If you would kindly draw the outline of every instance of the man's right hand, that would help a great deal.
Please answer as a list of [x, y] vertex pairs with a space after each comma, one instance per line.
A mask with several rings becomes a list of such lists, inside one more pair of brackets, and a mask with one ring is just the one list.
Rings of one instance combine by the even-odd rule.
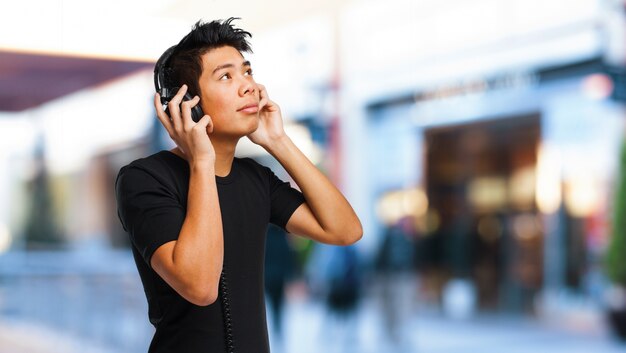
[[205, 115], [196, 123], [192, 120], [191, 113], [191, 108], [199, 103], [200, 99], [197, 95], [191, 100], [183, 102], [183, 98], [187, 90], [187, 85], [183, 85], [168, 104], [168, 108], [170, 116], [165, 112], [161, 103], [159, 94], [156, 92], [154, 103], [158, 118], [167, 131], [169, 135], [179, 148], [184, 153], [187, 160], [190, 165], [198, 163], [215, 163], [215, 151], [211, 142], [208, 134], [212, 132], [214, 127], [210, 116]]

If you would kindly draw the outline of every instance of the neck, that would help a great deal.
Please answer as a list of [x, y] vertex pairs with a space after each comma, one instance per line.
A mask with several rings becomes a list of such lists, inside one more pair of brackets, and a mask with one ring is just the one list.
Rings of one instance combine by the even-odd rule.
[[236, 146], [238, 142], [238, 139], [234, 140], [220, 140], [212, 137], [211, 141], [213, 145], [216, 155], [215, 168], [215, 172], [217, 176], [223, 177], [229, 175], [231, 170], [235, 152]]
[[[215, 165], [215, 175], [222, 177], [229, 175], [231, 170], [235, 152], [236, 146], [239, 140], [222, 140], [214, 138], [211, 138], [211, 142], [214, 148], [216, 156]], [[186, 160], [188, 160], [186, 155], [182, 152], [178, 146], [170, 150], [170, 151], [180, 156]]]

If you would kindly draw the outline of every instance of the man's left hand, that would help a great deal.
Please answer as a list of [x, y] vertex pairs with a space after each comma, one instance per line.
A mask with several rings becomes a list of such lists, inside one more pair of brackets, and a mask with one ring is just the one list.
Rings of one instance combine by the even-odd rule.
[[259, 105], [259, 125], [256, 131], [246, 136], [252, 141], [252, 142], [266, 149], [274, 142], [285, 136], [285, 135], [280, 108], [277, 104], [269, 99], [265, 86], [258, 84], [260, 98]]

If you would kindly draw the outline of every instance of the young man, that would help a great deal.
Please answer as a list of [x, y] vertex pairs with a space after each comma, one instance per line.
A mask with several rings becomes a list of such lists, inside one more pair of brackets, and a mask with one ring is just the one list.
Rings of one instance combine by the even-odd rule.
[[[333, 185], [302, 153], [285, 133], [280, 108], [270, 99], [264, 86], [254, 81], [250, 64], [241, 53], [251, 51], [246, 38], [251, 34], [231, 26], [231, 18], [225, 21], [198, 22], [187, 36], [179, 43], [170, 60], [171, 74], [181, 88], [164, 111], [157, 93], [154, 103], [158, 118], [178, 147], [136, 160], [121, 169], [116, 180], [116, 193], [119, 219], [132, 240], [132, 249], [149, 305], [149, 317], [156, 330], [148, 352], [235, 352], [258, 353], [269, 352], [263, 290], [264, 241], [267, 226], [271, 222], [291, 233], [329, 244], [350, 245], [362, 237], [362, 229], [359, 219], [345, 198]], [[248, 158], [234, 158], [237, 142], [244, 136], [262, 147], [278, 160], [298, 185], [301, 192], [277, 178], [271, 170]], [[205, 115], [196, 123], [192, 118], [191, 109], [199, 104]], [[188, 91], [193, 99], [182, 102]]]

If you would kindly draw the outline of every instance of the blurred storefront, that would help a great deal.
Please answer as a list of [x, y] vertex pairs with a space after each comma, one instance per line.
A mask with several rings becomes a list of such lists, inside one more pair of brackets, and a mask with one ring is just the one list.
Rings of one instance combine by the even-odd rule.
[[[266, 32], [254, 37], [256, 79], [266, 85], [295, 130], [290, 133], [309, 157], [337, 183], [360, 215], [366, 235], [358, 246], [373, 256], [389, 223], [408, 215], [414, 217], [416, 251], [426, 299], [443, 304], [446, 284], [452, 279], [466, 279], [473, 285], [478, 309], [522, 312], [535, 310], [538, 297], [548, 292], [569, 292], [598, 301], [602, 290], [601, 257], [607, 242], [612, 189], [618, 147], [623, 137], [626, 65], [624, 2], [615, 0], [544, 1], [536, 0], [415, 1], [396, 0], [349, 3], [333, 16], [316, 16]], [[47, 146], [46, 164], [54, 175], [69, 175], [56, 192], [72, 196], [61, 205], [63, 230], [71, 242], [101, 241], [116, 248], [129, 245], [115, 214], [111, 186], [120, 167], [131, 160], [168, 146], [147, 98], [152, 89], [150, 64], [144, 62], [117, 69], [130, 76], [28, 111], [21, 120], [31, 119]], [[9, 233], [24, 216], [11, 211], [6, 201], [1, 205], [0, 244], [8, 244]], [[146, 101], [123, 114], [110, 114], [110, 105], [122, 96], [129, 101]], [[242, 141], [240, 155], [260, 156], [259, 151]], [[88, 109], [92, 112], [89, 128], [79, 125]], [[0, 188], [8, 189], [17, 175], [0, 180]], [[3, 135], [18, 137], [6, 122]]]
[[[417, 268], [422, 278], [422, 296], [434, 304], [445, 305], [446, 286], [455, 278], [471, 284], [466, 294], [477, 310], [522, 313], [553, 310], [565, 296], [596, 309], [600, 305], [603, 285], [601, 262], [609, 231], [608, 226], [618, 149], [623, 137], [623, 121], [626, 116], [623, 87], [626, 52], [623, 48], [625, 3], [612, 1], [482, 1], [465, 2], [416, 2], [400, 1], [361, 5], [346, 12], [342, 22], [342, 126], [345, 167], [344, 183], [348, 189], [368, 191], [355, 197], [357, 209], [367, 210], [364, 225], [367, 234], [381, 235], [386, 224], [409, 214], [416, 222]], [[372, 236], [363, 246], [374, 251], [381, 236]], [[367, 37], [370, 41], [354, 41], [358, 37]], [[372, 27], [372, 21], [386, 22]]]
[[[364, 237], [355, 247], [373, 263], [391, 226], [399, 224], [410, 239], [389, 251], [400, 262], [415, 254], [417, 307], [439, 308], [456, 317], [485, 312], [544, 315], [567, 325], [575, 321], [562, 318], [599, 317], [606, 286], [601, 262], [610, 236], [611, 213], [620, 144], [624, 138], [626, 111], [626, 3], [622, 0], [389, 0], [337, 2], [327, 13], [312, 13], [253, 35], [255, 80], [266, 85], [271, 96], [281, 107], [287, 132], [304, 152], [347, 196], [363, 223]], [[180, 18], [140, 60], [98, 59], [0, 52], [6, 70], [23, 76], [5, 76], [5, 99], [0, 99], [0, 167], [0, 193], [8, 195], [0, 205], [0, 243], [3, 315], [39, 321], [132, 351], [145, 346], [153, 331], [145, 319], [145, 301], [128, 248], [128, 238], [117, 219], [113, 186], [119, 168], [132, 160], [174, 146], [153, 113], [152, 65], [165, 43], [174, 43], [192, 22]], [[285, 180], [290, 179], [277, 162], [259, 147], [242, 138], [237, 155], [255, 157]], [[294, 245], [304, 264], [315, 244], [300, 237]], [[409, 316], [413, 307], [400, 300], [397, 308]], [[57, 253], [22, 251], [41, 248], [64, 250]], [[27, 225], [49, 239], [28, 235]], [[95, 297], [104, 304], [91, 309], [88, 303]], [[65, 43], [82, 44], [67, 32]], [[400, 280], [414, 287], [412, 273]], [[49, 298], [62, 298], [50, 311]], [[412, 251], [393, 252], [409, 243]], [[151, 25], [137, 26], [133, 17], [132, 28], [155, 28]], [[10, 90], [15, 82], [22, 82], [17, 91]], [[141, 29], [134, 38], [148, 37]]]

